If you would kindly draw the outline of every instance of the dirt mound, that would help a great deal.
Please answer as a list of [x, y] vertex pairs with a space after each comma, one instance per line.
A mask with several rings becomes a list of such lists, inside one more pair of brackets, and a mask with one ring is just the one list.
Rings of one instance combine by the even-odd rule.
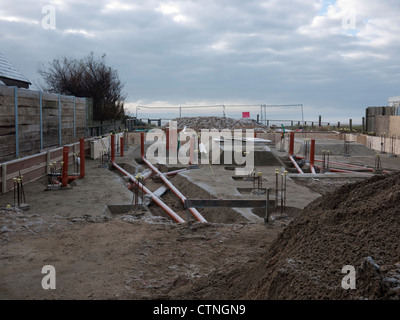
[[[244, 298], [249, 299], [400, 299], [400, 247], [399, 243], [400, 211], [398, 204], [400, 200], [400, 173], [384, 176], [375, 176], [365, 181], [345, 185], [316, 200], [305, 208], [297, 219], [291, 223], [274, 242], [257, 267], [239, 278], [235, 279], [236, 284], [234, 289], [238, 291], [242, 290]], [[344, 266], [353, 266], [355, 270], [355, 289], [343, 289], [341, 280], [347, 280], [348, 273], [343, 271]]]
[[[255, 120], [246, 118], [240, 119], [235, 119], [223, 117], [183, 117], [171, 120], [177, 122], [177, 129], [184, 129], [184, 127], [196, 130], [207, 129], [216, 129], [220, 130], [227, 129], [253, 129], [257, 128], [262, 129], [267, 129], [267, 127], [263, 125], [257, 123]], [[167, 123], [163, 128], [170, 126]]]

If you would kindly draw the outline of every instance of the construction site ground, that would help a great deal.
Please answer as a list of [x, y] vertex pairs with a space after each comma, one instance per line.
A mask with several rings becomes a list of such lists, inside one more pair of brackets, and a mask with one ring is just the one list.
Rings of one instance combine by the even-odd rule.
[[[287, 209], [283, 214], [278, 210], [272, 213], [272, 221], [265, 225], [262, 211], [256, 214], [249, 209], [239, 212], [232, 209], [200, 209], [209, 223], [201, 223], [191, 220], [190, 224], [176, 224], [159, 208], [152, 203], [147, 209], [136, 208], [133, 204], [133, 193], [127, 187], [128, 183], [118, 171], [99, 165], [99, 161], [86, 159], [86, 177], [74, 181], [70, 187], [59, 190], [45, 191], [48, 182], [46, 177], [23, 186], [29, 210], [13, 209], [14, 195], [12, 191], [0, 196], [0, 299], [219, 299], [251, 299], [232, 279], [240, 279], [251, 270], [257, 267], [272, 244], [307, 205], [341, 185], [364, 180], [369, 177], [353, 174], [320, 174], [313, 177], [287, 174]], [[217, 198], [232, 199], [253, 197], [243, 191], [253, 188], [253, 183], [234, 179], [231, 169], [223, 165], [199, 165], [198, 169], [188, 170], [170, 179], [187, 198]], [[117, 158], [116, 162], [134, 174], [140, 164], [136, 162], [137, 146], [131, 146], [123, 158]], [[44, 275], [41, 271], [44, 265], [53, 265], [56, 271], [56, 290], [44, 290], [41, 285]], [[161, 199], [186, 221], [188, 215], [182, 204], [170, 190]], [[263, 187], [269, 187], [274, 195], [276, 165], [256, 168], [263, 173]], [[374, 166], [374, 156], [359, 156], [351, 158], [336, 156], [331, 160], [357, 163]], [[400, 160], [382, 155], [382, 165], [384, 169], [399, 170]], [[160, 179], [151, 179], [146, 180], [146, 187], [153, 191], [163, 185]], [[285, 156], [284, 152], [273, 151], [279, 156]], [[285, 167], [278, 167], [282, 173]]]

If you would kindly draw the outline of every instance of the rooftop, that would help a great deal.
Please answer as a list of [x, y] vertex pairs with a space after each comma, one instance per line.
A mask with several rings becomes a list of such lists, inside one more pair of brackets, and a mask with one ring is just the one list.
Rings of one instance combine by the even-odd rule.
[[18, 71], [12, 63], [4, 57], [4, 55], [0, 53], [0, 78], [4, 78], [23, 82], [30, 84], [32, 83], [19, 71]]

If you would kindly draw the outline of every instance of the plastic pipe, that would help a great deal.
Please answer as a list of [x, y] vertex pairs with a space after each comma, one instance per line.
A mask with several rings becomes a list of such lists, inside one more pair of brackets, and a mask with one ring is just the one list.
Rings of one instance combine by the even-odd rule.
[[[174, 193], [177, 197], [181, 199], [182, 203], [185, 203], [186, 197], [166, 178], [164, 174], [163, 174], [145, 158], [143, 156], [142, 160], [156, 173], [157, 173], [164, 182]], [[201, 222], [207, 222], [201, 214], [194, 208], [188, 208], [188, 209], [196, 219], [197, 220]]]
[[[187, 169], [180, 169], [178, 170], [162, 173], [165, 176], [170, 176], [175, 175], [181, 172], [189, 170]], [[145, 173], [142, 175], [142, 177], [145, 181], [146, 180], [152, 176], [153, 175], [153, 171], [150, 171]]]
[[114, 162], [112, 162], [113, 167], [114, 167], [118, 170], [125, 175], [142, 190], [147, 194], [151, 196], [152, 200], [168, 214], [175, 222], [180, 223], [184, 223], [185, 221], [180, 217], [171, 209], [160, 199], [152, 193], [152, 192], [139, 182], [130, 174], [119, 166]]
[[178, 169], [178, 170], [166, 172], [162, 174], [165, 176], [170, 176], [175, 175], [181, 172], [189, 170], [187, 169]]
[[85, 174], [85, 142], [84, 138], [81, 138], [80, 141], [80, 174], [79, 178], [84, 178]]
[[144, 133], [141, 133], [141, 157], [143, 160], [144, 154]]
[[[67, 183], [69, 183], [69, 182], [77, 179], [79, 177], [77, 176], [67, 176]], [[61, 177], [57, 177], [62, 181], [62, 176]]]
[[315, 139], [311, 139], [310, 152], [310, 164], [311, 172], [314, 174], [316, 174], [315, 167], [314, 169], [315, 151]]
[[290, 132], [289, 150], [289, 156], [293, 156], [294, 152], [294, 132]]
[[372, 176], [373, 174], [361, 172], [353, 171], [344, 170], [336, 169], [329, 168], [329, 171], [332, 172], [347, 173], [358, 174], [363, 175]]
[[296, 168], [297, 170], [300, 174], [304, 174], [304, 173], [298, 165], [294, 159], [292, 155], [289, 155], [289, 158], [292, 162]]
[[68, 162], [69, 152], [69, 148], [68, 146], [64, 146], [63, 149], [63, 158], [62, 177], [62, 187], [67, 187], [68, 181]]
[[113, 134], [111, 134], [111, 162], [113, 163], [115, 160], [115, 135]]

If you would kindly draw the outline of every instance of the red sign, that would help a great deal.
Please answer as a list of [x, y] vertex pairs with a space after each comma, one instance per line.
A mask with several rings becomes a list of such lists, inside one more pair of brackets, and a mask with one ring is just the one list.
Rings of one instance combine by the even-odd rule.
[[242, 112], [242, 118], [250, 118], [250, 112]]

